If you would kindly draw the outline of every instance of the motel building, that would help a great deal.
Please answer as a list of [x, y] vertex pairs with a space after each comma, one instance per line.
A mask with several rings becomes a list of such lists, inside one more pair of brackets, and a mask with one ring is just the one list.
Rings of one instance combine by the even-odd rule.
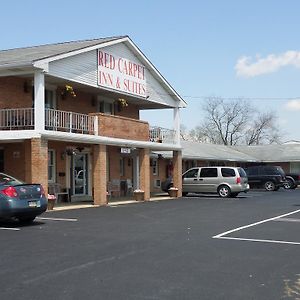
[[[185, 102], [128, 36], [69, 42], [0, 51], [0, 171], [29, 183], [37, 182], [42, 184], [45, 190], [71, 202], [92, 201], [97, 205], [106, 205], [108, 197], [132, 196], [134, 190], [143, 190], [143, 200], [149, 200], [151, 192], [159, 191], [159, 182], [173, 173], [174, 186], [178, 187], [178, 196], [181, 196], [182, 153], [179, 130], [180, 126], [180, 109], [186, 106]], [[140, 119], [140, 111], [170, 109], [170, 129], [161, 128]], [[159, 151], [169, 151], [173, 156], [168, 163], [158, 155]]]

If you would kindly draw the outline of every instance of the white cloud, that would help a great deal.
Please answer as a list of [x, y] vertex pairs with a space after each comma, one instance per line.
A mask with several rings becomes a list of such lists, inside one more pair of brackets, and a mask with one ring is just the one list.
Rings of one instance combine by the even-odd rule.
[[272, 73], [277, 71], [281, 68], [287, 66], [294, 66], [300, 69], [300, 52], [294, 51], [287, 51], [281, 54], [275, 55], [276, 54], [271, 54], [264, 58], [260, 58], [258, 55], [255, 59], [255, 61], [250, 57], [242, 56], [244, 57], [239, 58], [235, 66], [237, 76], [242, 77], [253, 77], [258, 76], [263, 74]]
[[293, 99], [295, 100], [290, 100], [286, 103], [285, 107], [286, 109], [292, 111], [296, 111], [294, 110], [299, 111], [300, 109], [300, 99]]

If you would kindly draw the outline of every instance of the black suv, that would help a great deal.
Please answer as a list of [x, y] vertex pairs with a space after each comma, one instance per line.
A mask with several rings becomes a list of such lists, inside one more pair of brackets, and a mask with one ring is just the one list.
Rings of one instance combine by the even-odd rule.
[[285, 174], [283, 170], [280, 166], [255, 166], [251, 167], [245, 168], [248, 178], [248, 182], [251, 188], [252, 187], [263, 187], [268, 191], [276, 191], [281, 187], [283, 187], [286, 181]]

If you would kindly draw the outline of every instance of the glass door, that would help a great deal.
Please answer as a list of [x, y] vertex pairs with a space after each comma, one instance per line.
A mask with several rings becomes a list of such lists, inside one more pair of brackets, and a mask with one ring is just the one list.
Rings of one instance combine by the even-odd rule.
[[72, 165], [73, 182], [72, 187], [73, 185], [73, 195], [87, 195], [88, 193], [88, 154], [84, 153], [76, 153], [76, 155], [73, 155], [73, 167]]

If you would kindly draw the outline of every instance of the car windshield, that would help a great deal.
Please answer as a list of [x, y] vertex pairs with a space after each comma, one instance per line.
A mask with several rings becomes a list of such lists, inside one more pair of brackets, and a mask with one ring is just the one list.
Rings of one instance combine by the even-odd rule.
[[238, 168], [238, 170], [240, 177], [247, 177], [247, 175], [244, 169], [242, 168]]
[[24, 183], [12, 177], [2, 173], [0, 173], [0, 185], [14, 185], [21, 184]]

